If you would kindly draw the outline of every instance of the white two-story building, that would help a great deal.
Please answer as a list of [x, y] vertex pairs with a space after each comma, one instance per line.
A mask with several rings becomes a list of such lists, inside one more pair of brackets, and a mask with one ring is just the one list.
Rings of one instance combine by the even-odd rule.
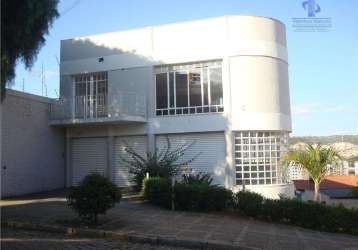
[[76, 38], [61, 41], [60, 88], [60, 103], [51, 107], [51, 125], [66, 127], [66, 178], [68, 187], [77, 183], [89, 172], [97, 171], [108, 177], [120, 186], [131, 185], [127, 167], [120, 159], [126, 156], [125, 147], [126, 143], [143, 154], [165, 146], [167, 136], [175, 146], [195, 140], [194, 144], [183, 157], [188, 159], [200, 153], [199, 157], [189, 166], [195, 170], [211, 173], [216, 182], [235, 191], [244, 187], [262, 193], [269, 197], [277, 197], [281, 193], [293, 196], [293, 186], [286, 182], [284, 171], [280, 164], [280, 157], [287, 149], [291, 123], [287, 51], [284, 24], [274, 19], [254, 16], [225, 16], [214, 18], [156, 26]]

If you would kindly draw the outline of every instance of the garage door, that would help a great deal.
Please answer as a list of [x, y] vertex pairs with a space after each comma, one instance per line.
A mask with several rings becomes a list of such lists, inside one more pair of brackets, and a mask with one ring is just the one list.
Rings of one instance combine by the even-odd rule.
[[156, 147], [160, 150], [166, 148], [167, 142], [167, 135], [171, 144], [171, 148], [174, 149], [186, 143], [190, 143], [194, 141], [194, 143], [185, 153], [182, 159], [183, 161], [189, 160], [198, 155], [196, 159], [191, 163], [189, 165], [189, 169], [190, 168], [197, 172], [204, 172], [212, 174], [215, 183], [220, 184], [224, 184], [225, 170], [225, 159], [226, 154], [224, 133], [194, 133], [190, 134], [161, 135], [156, 135]]
[[126, 152], [127, 145], [133, 149], [139, 154], [144, 157], [146, 153], [147, 149], [147, 136], [126, 136], [124, 137], [117, 137], [115, 140], [115, 151], [114, 149], [115, 157], [115, 166], [113, 169], [114, 182], [121, 187], [127, 187], [133, 184], [130, 177], [128, 165], [123, 159], [127, 160], [131, 159], [130, 155]]
[[72, 139], [72, 176], [72, 184], [77, 185], [87, 174], [96, 172], [102, 175], [105, 175], [107, 167], [107, 145], [106, 138], [80, 138], [76, 139]]

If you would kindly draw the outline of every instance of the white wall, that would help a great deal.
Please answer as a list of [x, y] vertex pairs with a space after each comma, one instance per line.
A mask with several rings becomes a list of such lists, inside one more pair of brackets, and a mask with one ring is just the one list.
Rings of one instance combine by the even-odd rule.
[[1, 193], [2, 197], [50, 190], [64, 187], [64, 134], [62, 129], [50, 127], [49, 122], [48, 108], [51, 101], [50, 99], [23, 93], [11, 90], [7, 90], [7, 96], [3, 103], [2, 112], [2, 132], [1, 149], [2, 153], [1, 166]]
[[[250, 185], [246, 186], [246, 190], [250, 190], [249, 191], [258, 193], [262, 195], [267, 198], [274, 199], [279, 199], [281, 195], [282, 196], [292, 198], [294, 197], [294, 185], [292, 184], [279, 184], [275, 185]], [[233, 189], [234, 192], [237, 192], [242, 189], [242, 186], [235, 186]]]
[[[117, 90], [125, 88], [143, 90], [147, 93], [148, 117], [154, 118], [149, 120], [149, 130], [155, 132], [157, 128], [169, 130], [173, 128], [172, 134], [178, 132], [178, 121], [184, 127], [196, 118], [158, 118], [154, 116], [155, 104], [155, 88], [152, 67], [156, 65], [219, 59], [223, 61], [223, 84], [225, 112], [222, 118], [206, 116], [200, 116], [201, 122], [194, 124], [194, 131], [196, 126], [208, 131], [213, 129], [222, 131], [228, 128], [232, 130], [280, 130], [291, 131], [290, 105], [288, 79], [287, 51], [284, 25], [276, 20], [268, 18], [251, 16], [224, 16], [215, 18], [157, 26], [69, 39], [61, 42], [61, 85], [66, 84], [72, 84], [63, 77], [67, 75], [86, 72], [109, 71], [109, 83], [110, 99]], [[98, 57], [104, 57], [103, 63], [98, 61]], [[218, 125], [224, 121], [223, 125]]]
[[232, 130], [280, 130], [291, 131], [290, 102], [288, 80], [288, 70], [287, 63], [276, 58], [257, 56], [238, 56], [230, 58], [231, 107], [233, 111], [231, 115], [232, 121]]
[[[270, 18], [251, 16], [224, 16], [220, 17], [130, 30], [69, 39], [61, 42], [61, 78], [73, 74], [102, 71], [109, 71], [109, 87], [110, 95], [115, 95], [117, 90], [128, 88], [136, 90], [145, 89], [147, 98], [147, 123], [140, 125], [131, 124], [120, 126], [116, 130], [112, 126], [88, 128], [87, 126], [71, 129], [71, 136], [95, 136], [115, 131], [125, 134], [148, 134], [149, 145], [153, 145], [153, 134], [189, 133], [194, 132], [225, 132], [226, 138], [226, 144], [231, 146], [232, 131], [241, 130], [276, 130], [291, 131], [291, 118], [288, 76], [288, 62], [285, 32], [285, 26], [280, 22]], [[204, 61], [205, 60], [222, 60], [224, 107], [224, 113], [159, 117], [155, 116], [155, 86], [153, 74], [153, 66], [167, 64]], [[228, 178], [232, 184], [233, 168], [232, 147], [227, 146]], [[61, 79], [61, 84], [73, 84]], [[103, 57], [103, 62], [99, 62], [98, 57]], [[282, 187], [274, 189], [280, 191]]]

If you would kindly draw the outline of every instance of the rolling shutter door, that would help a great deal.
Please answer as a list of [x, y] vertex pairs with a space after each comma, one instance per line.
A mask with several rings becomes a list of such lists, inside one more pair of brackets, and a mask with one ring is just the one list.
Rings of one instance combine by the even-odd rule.
[[[224, 184], [226, 155], [225, 140], [224, 133], [191, 133], [189, 134], [180, 134], [168, 135], [171, 144], [171, 148], [174, 149], [186, 143], [189, 143], [195, 140], [195, 143], [185, 152], [183, 157], [181, 161], [184, 161], [192, 159], [195, 156], [200, 153], [197, 157], [193, 162], [188, 166], [196, 172], [203, 172], [210, 173], [214, 179], [215, 184]], [[157, 135], [156, 138], [156, 147], [160, 150], [166, 147], [167, 144], [166, 135]]]
[[125, 136], [123, 137], [117, 137], [115, 140], [115, 147], [114, 151], [115, 157], [115, 166], [113, 169], [114, 182], [120, 187], [127, 187], [132, 185], [130, 176], [127, 164], [122, 159], [130, 160], [129, 154], [125, 150], [127, 145], [134, 149], [139, 154], [144, 157], [146, 153], [147, 149], [147, 136]]
[[80, 138], [76, 139], [72, 139], [72, 183], [75, 187], [87, 174], [92, 173], [98, 173], [105, 176], [107, 165], [107, 145], [106, 138]]

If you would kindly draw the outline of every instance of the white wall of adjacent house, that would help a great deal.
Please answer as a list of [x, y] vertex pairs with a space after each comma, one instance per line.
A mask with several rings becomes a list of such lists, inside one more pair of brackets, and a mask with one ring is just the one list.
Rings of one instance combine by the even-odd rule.
[[6, 97], [2, 105], [2, 125], [1, 150], [2, 154], [1, 163], [1, 196], [3, 197], [20, 195], [37, 192], [45, 191], [64, 187], [64, 175], [65, 171], [64, 166], [64, 131], [58, 128], [50, 127], [48, 119], [48, 110], [51, 100], [43, 97], [27, 94], [12, 90], [7, 90]]

